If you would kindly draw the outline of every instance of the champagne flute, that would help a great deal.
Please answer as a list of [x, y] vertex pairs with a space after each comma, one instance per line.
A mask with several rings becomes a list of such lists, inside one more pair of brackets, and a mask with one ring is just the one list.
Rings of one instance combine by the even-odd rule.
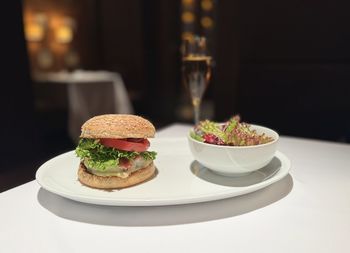
[[190, 94], [194, 111], [194, 125], [198, 124], [200, 120], [200, 111], [202, 98], [209, 83], [211, 76], [211, 62], [212, 58], [209, 55], [207, 51], [207, 45], [205, 37], [195, 36], [194, 38], [185, 40], [183, 43], [182, 52], [182, 68], [183, 82]]

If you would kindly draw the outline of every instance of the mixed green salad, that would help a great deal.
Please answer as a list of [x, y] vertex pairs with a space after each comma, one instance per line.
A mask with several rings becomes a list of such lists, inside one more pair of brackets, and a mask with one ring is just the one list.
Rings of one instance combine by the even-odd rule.
[[267, 143], [273, 141], [273, 138], [265, 135], [266, 134], [259, 134], [254, 130], [250, 128], [252, 127], [248, 124], [240, 121], [240, 117], [237, 114], [224, 123], [219, 123], [208, 120], [201, 121], [195, 126], [193, 131], [191, 131], [190, 136], [194, 139], [198, 141], [216, 145], [237, 146], [246, 146], [257, 145]]

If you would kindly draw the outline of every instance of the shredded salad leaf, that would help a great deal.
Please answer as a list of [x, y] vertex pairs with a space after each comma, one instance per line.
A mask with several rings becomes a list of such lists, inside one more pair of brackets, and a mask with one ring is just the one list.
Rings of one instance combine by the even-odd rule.
[[262, 144], [267, 143], [273, 140], [273, 138], [265, 135], [266, 134], [258, 134], [255, 130], [251, 129], [249, 124], [240, 121], [240, 117], [236, 114], [223, 124], [207, 120], [199, 122], [194, 128], [190, 135], [195, 140], [212, 144], [220, 145], [239, 146], [246, 146]]
[[154, 160], [157, 153], [153, 151], [138, 152], [134, 152], [118, 150], [113, 148], [106, 147], [101, 144], [98, 139], [81, 138], [78, 145], [75, 151], [76, 155], [86, 162], [89, 166], [89, 167], [93, 168], [97, 170], [103, 171], [109, 168], [114, 167], [118, 165], [120, 158], [133, 159], [140, 155], [147, 160]]

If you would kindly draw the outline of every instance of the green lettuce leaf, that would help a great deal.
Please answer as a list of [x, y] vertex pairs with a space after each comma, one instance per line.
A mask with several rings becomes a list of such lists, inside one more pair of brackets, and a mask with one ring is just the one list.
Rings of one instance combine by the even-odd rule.
[[132, 152], [119, 150], [112, 148], [106, 147], [101, 144], [98, 139], [81, 138], [75, 152], [78, 157], [79, 157], [92, 168], [103, 171], [109, 168], [114, 167], [118, 165], [121, 158], [132, 159], [140, 155], [147, 160], [154, 160], [157, 153], [153, 151], [137, 152]]
[[205, 134], [211, 134], [219, 138], [223, 141], [226, 142], [227, 138], [227, 136], [223, 131], [221, 128], [220, 124], [217, 123], [212, 121], [206, 120], [200, 122], [198, 127], [199, 127], [201, 131]]
[[191, 131], [190, 134], [191, 138], [192, 138], [198, 141], [203, 142], [204, 142], [204, 139], [200, 136], [202, 135], [197, 134], [193, 131]]

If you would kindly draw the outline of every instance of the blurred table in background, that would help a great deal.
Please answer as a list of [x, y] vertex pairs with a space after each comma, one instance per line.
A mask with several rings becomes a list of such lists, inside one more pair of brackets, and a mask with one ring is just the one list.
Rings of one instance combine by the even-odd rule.
[[80, 127], [86, 120], [96, 115], [110, 113], [133, 113], [133, 107], [121, 76], [118, 73], [106, 71], [91, 71], [75, 70], [77, 71], [69, 72], [65, 71], [49, 73], [38, 73], [33, 75], [35, 82], [50, 83], [58, 83], [67, 85], [68, 131], [73, 142], [77, 142], [80, 134]]

